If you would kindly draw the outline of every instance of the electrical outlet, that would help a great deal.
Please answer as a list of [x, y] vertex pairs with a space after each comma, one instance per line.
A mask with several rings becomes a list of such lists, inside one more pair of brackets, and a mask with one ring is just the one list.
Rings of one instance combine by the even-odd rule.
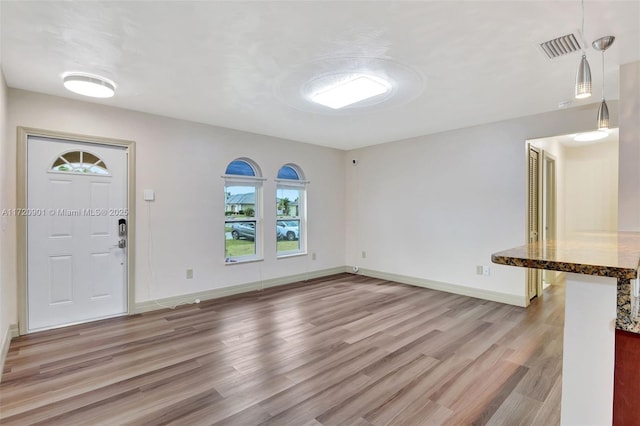
[[193, 279], [193, 269], [187, 269], [186, 272], [186, 278], [189, 279]]
[[314, 262], [316, 259], [316, 254], [317, 253], [313, 252], [311, 257]]
[[483, 266], [481, 265], [477, 265], [476, 268], [476, 274], [479, 275], [483, 275]]
[[367, 256], [367, 255], [366, 251], [362, 251], [362, 257], [364, 260]]
[[482, 268], [482, 275], [485, 276], [490, 276], [490, 266], [486, 265], [485, 264]]

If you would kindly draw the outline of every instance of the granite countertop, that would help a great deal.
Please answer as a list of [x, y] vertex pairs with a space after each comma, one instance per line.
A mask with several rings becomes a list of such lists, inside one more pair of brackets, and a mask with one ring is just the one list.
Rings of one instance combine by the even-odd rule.
[[611, 233], [582, 233], [566, 240], [552, 241], [528, 244], [492, 254], [492, 262], [498, 264], [559, 271], [627, 279], [634, 279], [638, 277], [638, 269], [640, 265], [640, 232], [615, 232]]
[[493, 254], [491, 259], [493, 263], [515, 266], [569, 272], [574, 273], [617, 278], [617, 311], [616, 328], [630, 332], [640, 334], [640, 300], [632, 296], [632, 285], [631, 280], [638, 278], [640, 263], [640, 232], [614, 232], [612, 233], [582, 233], [566, 240], [535, 243], [528, 244]]

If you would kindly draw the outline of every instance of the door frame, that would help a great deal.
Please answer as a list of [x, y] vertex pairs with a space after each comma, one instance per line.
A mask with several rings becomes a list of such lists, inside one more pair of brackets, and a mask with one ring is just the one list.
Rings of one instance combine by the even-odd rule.
[[[542, 191], [540, 190], [542, 186], [541, 166], [544, 151], [534, 145], [531, 141], [527, 140], [525, 146], [527, 182], [526, 195], [526, 244], [532, 243], [530, 231], [531, 227], [530, 218], [530, 194], [534, 185], [537, 193], [537, 208], [536, 212], [537, 220], [537, 231], [536, 241], [540, 242], [541, 238], [542, 219], [540, 214], [541, 212]], [[529, 306], [533, 297], [538, 297], [542, 295], [542, 270], [531, 268], [527, 268], [525, 283], [525, 306]], [[532, 150], [538, 153], [538, 161], [537, 178], [535, 182], [532, 182], [531, 178], [530, 151]], [[535, 295], [530, 296], [530, 289], [534, 284], [536, 289]]]
[[[526, 242], [531, 243], [530, 228], [530, 194], [534, 185], [538, 194], [536, 215], [538, 220], [537, 226], [538, 230], [537, 241], [542, 242], [547, 240], [547, 236], [544, 226], [547, 218], [548, 204], [552, 204], [553, 216], [552, 220], [554, 225], [555, 236], [557, 239], [557, 158], [546, 150], [534, 144], [531, 140], [527, 140], [525, 146], [527, 182], [526, 195]], [[529, 306], [532, 298], [543, 296], [543, 277], [545, 273], [552, 274], [555, 282], [558, 272], [527, 268], [525, 283], [526, 302], [524, 306]], [[538, 153], [538, 161], [537, 180], [533, 183], [530, 178], [531, 174], [529, 157], [531, 149]], [[549, 185], [547, 171], [549, 162], [553, 163], [554, 167], [553, 186], [553, 194], [549, 194], [548, 187]], [[529, 289], [535, 284], [536, 291], [534, 296], [530, 298]]]
[[[549, 240], [548, 224], [552, 224], [553, 234], [551, 240], [557, 240], [557, 158], [546, 150], [542, 150], [542, 166], [541, 181], [542, 193], [541, 195], [542, 201], [539, 206], [542, 225], [541, 229], [542, 233], [542, 241]], [[550, 284], [556, 284], [558, 271], [543, 270], [540, 283], [540, 287], [538, 291], [539, 295], [543, 295], [543, 282], [545, 277], [551, 277]], [[549, 180], [549, 165], [553, 164], [553, 171], [552, 178]], [[551, 215], [547, 214], [551, 212]]]
[[[27, 182], [28, 172], [27, 143], [29, 137], [41, 137], [82, 143], [120, 147], [126, 148], [127, 158], [127, 191], [128, 215], [127, 286], [127, 315], [135, 313], [135, 241], [135, 142], [126, 140], [76, 134], [18, 126], [17, 131], [17, 198], [16, 207], [20, 209], [27, 209]], [[17, 276], [19, 335], [28, 334], [27, 271], [27, 216], [17, 215]]]

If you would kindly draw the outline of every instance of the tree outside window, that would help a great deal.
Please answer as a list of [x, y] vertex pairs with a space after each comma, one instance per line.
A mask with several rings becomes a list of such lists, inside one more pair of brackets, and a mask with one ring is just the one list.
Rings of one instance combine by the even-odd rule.
[[306, 183], [302, 178], [302, 173], [298, 166], [291, 164], [286, 164], [279, 170], [278, 174], [276, 194], [276, 220], [277, 256], [284, 256], [306, 252], [305, 241], [305, 220], [304, 209], [305, 207]]

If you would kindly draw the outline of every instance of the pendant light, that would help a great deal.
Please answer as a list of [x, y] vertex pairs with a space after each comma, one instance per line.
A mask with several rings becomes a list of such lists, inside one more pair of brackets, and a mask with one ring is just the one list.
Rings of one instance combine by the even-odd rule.
[[612, 36], [605, 36], [594, 41], [592, 44], [593, 48], [602, 52], [602, 101], [598, 110], [597, 120], [598, 122], [598, 130], [604, 130], [609, 129], [609, 113], [607, 105], [605, 100], [604, 79], [604, 53], [613, 43], [616, 37]]
[[[575, 93], [575, 99], [583, 99], [591, 96], [592, 92], [592, 84], [590, 67], [586, 57], [585, 49], [583, 48], [581, 60], [576, 74]], [[584, 0], [582, 0], [582, 28], [581, 35], [584, 41]]]

